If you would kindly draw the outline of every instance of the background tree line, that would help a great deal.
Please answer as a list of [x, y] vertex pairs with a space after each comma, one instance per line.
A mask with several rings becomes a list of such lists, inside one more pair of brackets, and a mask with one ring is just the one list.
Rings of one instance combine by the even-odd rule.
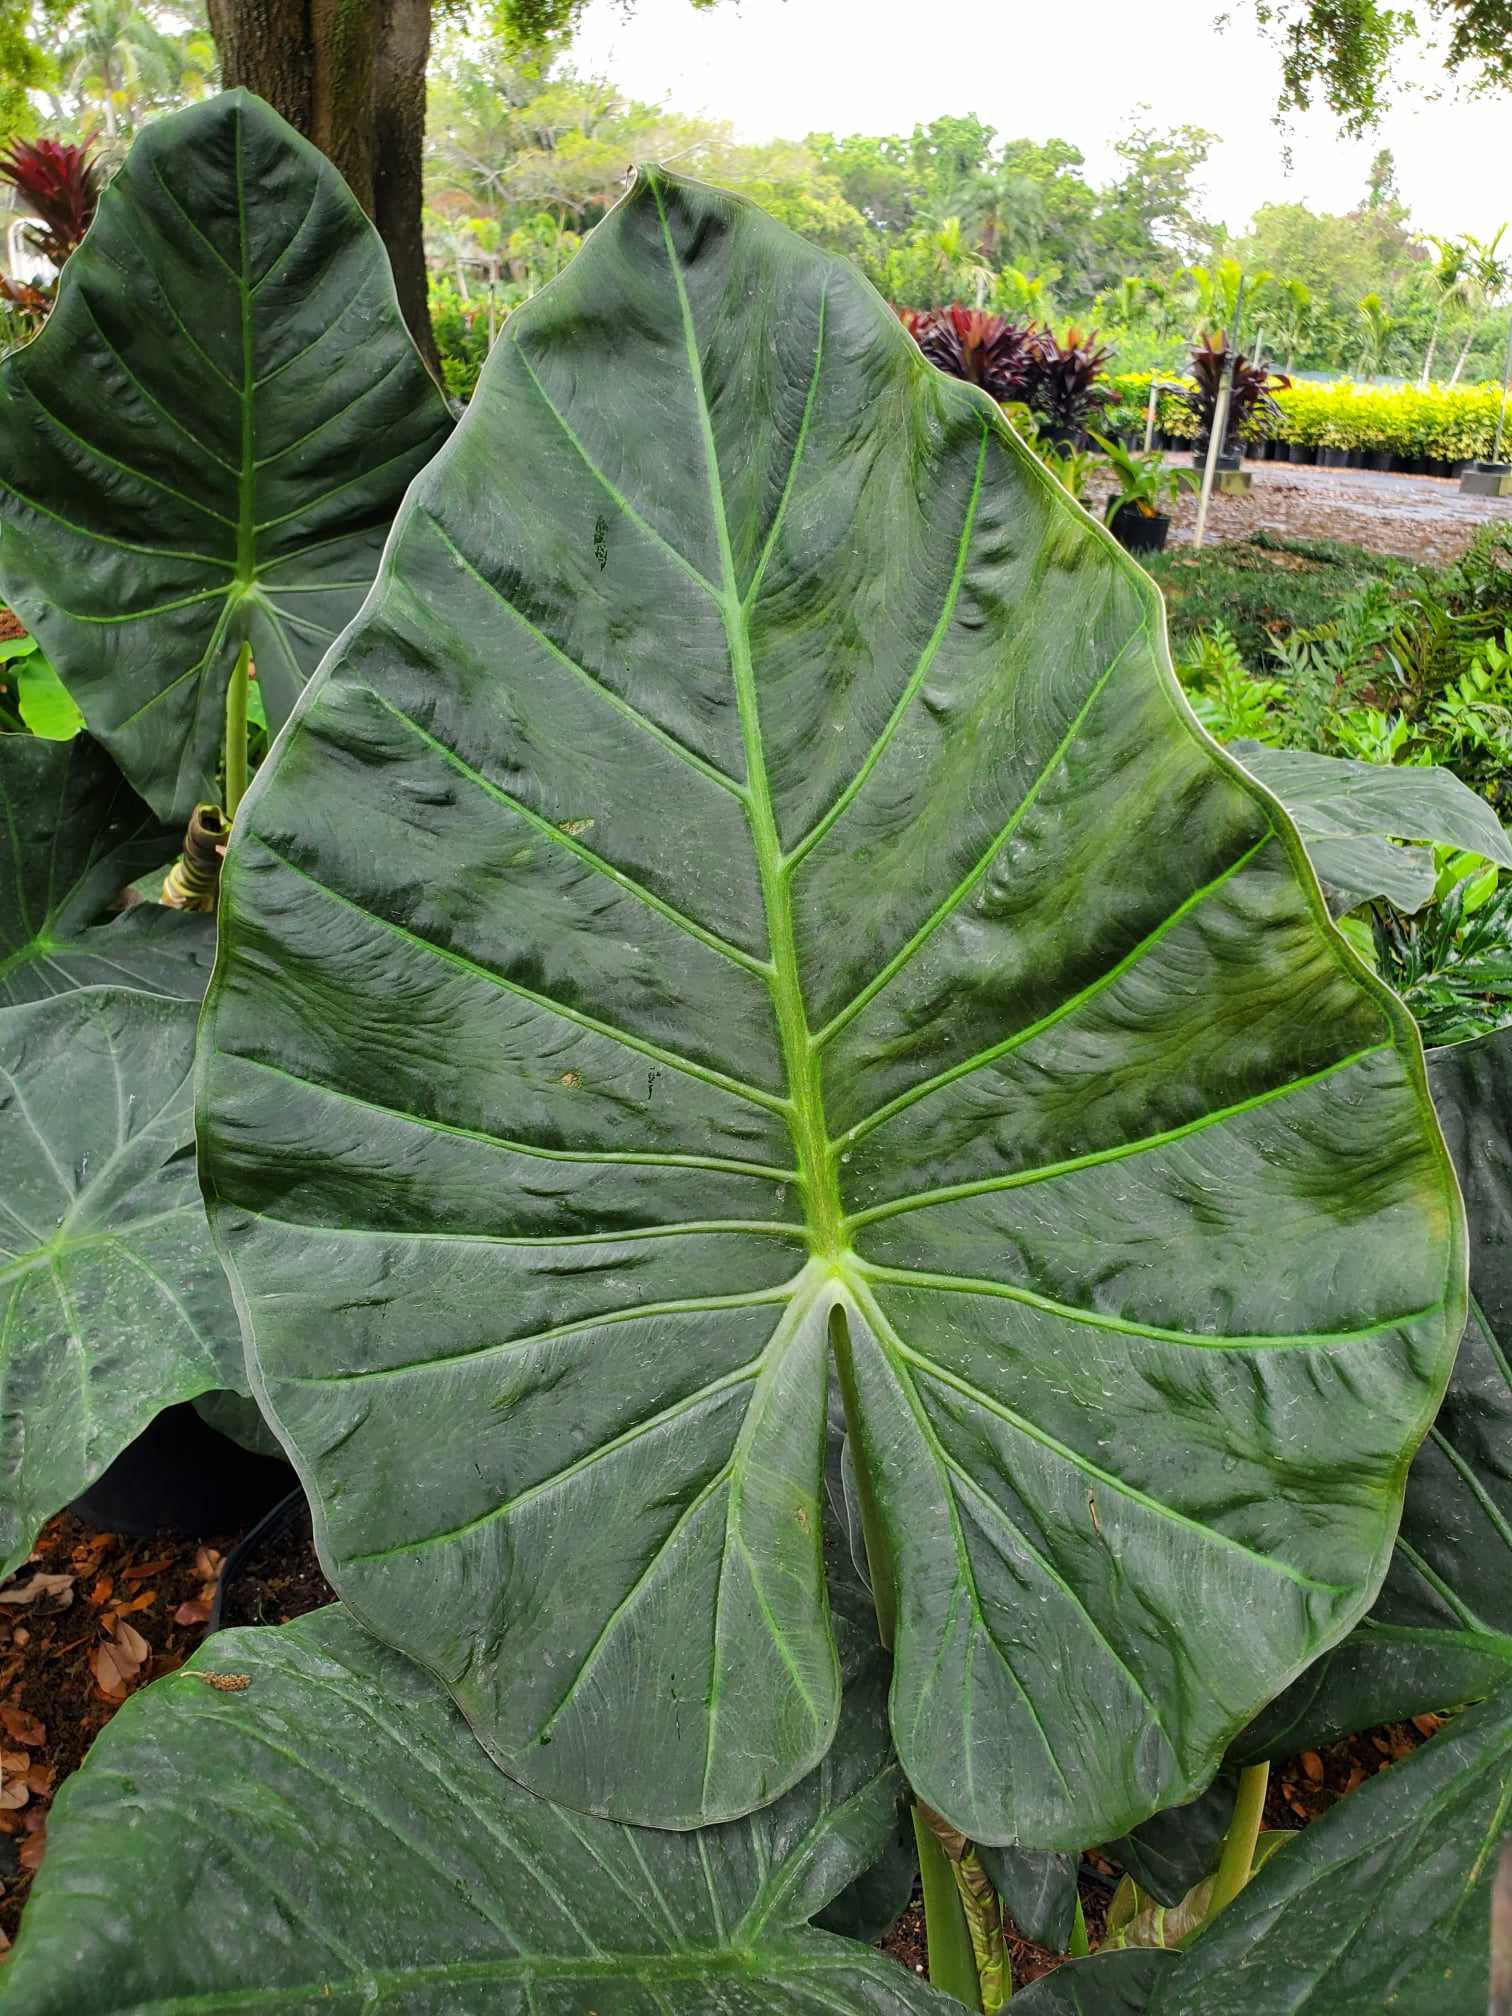
[[1192, 124], [1163, 129], [1134, 107], [1109, 181], [1094, 184], [1073, 141], [1004, 137], [974, 114], [943, 115], [900, 135], [809, 135], [748, 144], [720, 123], [638, 102], [572, 66], [572, 7], [554, 0], [500, 0], [493, 14], [431, 18], [431, 0], [209, 0], [210, 12], [147, 0], [48, 1], [28, 18], [21, 68], [7, 60], [0, 0], [0, 69], [12, 82], [0, 99], [0, 128], [97, 135], [107, 155], [121, 150], [145, 120], [231, 80], [257, 88], [332, 154], [388, 238], [407, 316], [423, 330], [429, 305], [465, 384], [507, 308], [553, 275], [621, 192], [630, 162], [656, 158], [743, 192], [822, 246], [854, 258], [888, 300], [921, 308], [957, 299], [1022, 317], [1096, 325], [1116, 338], [1123, 369], [1175, 367], [1196, 330], [1231, 316], [1239, 272], [1248, 278], [1248, 330], [1282, 368], [1402, 377], [1494, 375], [1500, 368], [1512, 247], [1418, 234], [1384, 151], [1354, 207], [1336, 216], [1288, 201], [1259, 202], [1247, 231], [1236, 237], [1203, 216], [1202, 171], [1216, 136]]

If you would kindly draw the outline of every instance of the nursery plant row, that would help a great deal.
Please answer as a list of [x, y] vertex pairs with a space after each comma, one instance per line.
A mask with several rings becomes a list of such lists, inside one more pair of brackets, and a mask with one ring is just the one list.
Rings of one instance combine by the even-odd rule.
[[[62, 1792], [0, 1997], [5, 2016], [394, 2011], [409, 2016], [905, 2016], [1009, 2001], [1004, 1919], [1074, 1958], [1011, 2005], [1112, 2016], [1480, 2016], [1489, 1993], [1491, 1892], [1512, 1802], [1511, 1034], [1438, 1049], [1333, 919], [1433, 893], [1436, 844], [1512, 869], [1495, 811], [1450, 772], [1211, 739], [1172, 673], [1159, 594], [976, 387], [939, 371], [855, 272], [721, 191], [648, 167], [560, 277], [510, 317], [458, 422], [405, 334], [380, 241], [323, 155], [241, 91], [156, 122], [133, 144], [34, 341], [0, 364], [0, 586], [83, 722], [0, 736], [0, 1568], [23, 1569], [37, 1532], [169, 1405], [231, 1391], [252, 1401], [304, 1486], [337, 1605], [287, 1626], [225, 1633], [125, 1704]], [[1293, 1840], [1261, 1838], [1269, 1760], [1385, 1720], [1433, 1712], [1444, 1731]], [[919, 1877], [929, 1926], [928, 1983], [871, 1949]], [[1089, 1955], [1076, 1875], [1094, 1846], [1125, 1873], [1101, 1951]]]

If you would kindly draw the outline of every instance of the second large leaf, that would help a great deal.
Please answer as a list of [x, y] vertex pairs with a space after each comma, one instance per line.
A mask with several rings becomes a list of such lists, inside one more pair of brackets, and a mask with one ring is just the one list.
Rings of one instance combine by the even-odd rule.
[[163, 819], [183, 824], [197, 799], [214, 798], [227, 681], [243, 643], [252, 649], [269, 726], [280, 727], [310, 671], [370, 586], [389, 523], [407, 484], [451, 431], [446, 405], [403, 327], [382, 242], [330, 162], [256, 97], [237, 90], [155, 122], [139, 136], [60, 281], [58, 301], [40, 335], [0, 365], [0, 585], [131, 782]]
[[1294, 833], [1270, 798], [1198, 736], [1170, 678], [1154, 591], [1043, 475], [981, 396], [933, 372], [867, 286], [747, 205], [660, 173], [644, 175], [563, 278], [511, 319], [458, 436], [408, 497], [374, 597], [247, 802], [228, 865], [202, 1081], [202, 1161], [221, 1247], [241, 1286], [262, 1395], [313, 1492], [328, 1572], [366, 1623], [437, 1670], [505, 1769], [566, 1804], [676, 1827], [738, 1814], [792, 1784], [829, 1745], [839, 1702], [819, 1556], [827, 1381], [836, 1351], [897, 1594], [892, 1726], [912, 1784], [974, 1839], [1077, 1848], [1198, 1790], [1242, 1721], [1364, 1611], [1386, 1565], [1408, 1457], [1432, 1415], [1464, 1317], [1463, 1225], [1408, 1019], [1332, 933]]

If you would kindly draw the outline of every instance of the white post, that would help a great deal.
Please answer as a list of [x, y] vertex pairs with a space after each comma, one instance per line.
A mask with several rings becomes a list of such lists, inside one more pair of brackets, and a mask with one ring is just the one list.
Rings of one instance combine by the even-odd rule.
[[1152, 378], [1147, 406], [1145, 433], [1143, 446], [1145, 454], [1152, 452], [1159, 397], [1161, 387], [1158, 381]]
[[1232, 390], [1234, 351], [1225, 365], [1217, 394], [1201, 488], [1194, 540], [1195, 545], [1200, 549], [1204, 542], [1206, 522], [1222, 442], [1225, 437]]

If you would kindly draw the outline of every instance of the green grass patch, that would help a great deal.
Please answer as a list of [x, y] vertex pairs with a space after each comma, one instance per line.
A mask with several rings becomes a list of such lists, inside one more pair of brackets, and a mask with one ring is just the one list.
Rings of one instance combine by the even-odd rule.
[[1330, 621], [1373, 580], [1400, 578], [1406, 586], [1417, 578], [1417, 570], [1406, 562], [1336, 541], [1294, 538], [1262, 531], [1243, 539], [1204, 548], [1174, 547], [1151, 557], [1147, 568], [1162, 590], [1167, 604], [1173, 646], [1178, 652], [1194, 634], [1222, 621], [1227, 626], [1247, 663], [1262, 663], [1267, 645], [1293, 632]]

